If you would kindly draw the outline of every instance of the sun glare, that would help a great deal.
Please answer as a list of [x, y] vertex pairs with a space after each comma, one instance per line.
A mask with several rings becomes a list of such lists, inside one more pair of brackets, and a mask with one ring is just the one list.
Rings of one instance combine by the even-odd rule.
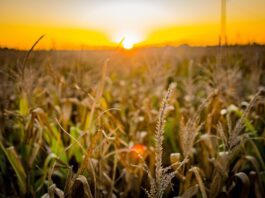
[[129, 50], [133, 48], [135, 43], [134, 42], [133, 40], [129, 38], [125, 38], [122, 43], [123, 48]]
[[128, 33], [128, 32], [126, 33], [121, 34], [123, 33], [121, 33], [115, 36], [115, 38], [113, 38], [113, 41], [117, 43], [120, 43], [123, 48], [127, 50], [129, 50], [135, 47], [135, 45], [141, 41], [143, 39], [139, 39], [142, 38], [138, 35], [140, 34], [132, 33]]

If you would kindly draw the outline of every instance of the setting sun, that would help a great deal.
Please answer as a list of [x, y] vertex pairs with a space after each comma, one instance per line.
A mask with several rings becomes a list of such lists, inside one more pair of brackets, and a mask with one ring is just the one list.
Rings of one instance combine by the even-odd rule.
[[122, 43], [123, 48], [129, 50], [133, 48], [135, 43], [134, 42], [133, 40], [129, 38], [125, 38]]
[[141, 36], [135, 32], [130, 31], [132, 32], [127, 33], [129, 32], [121, 33], [117, 34], [114, 38], [113, 36], [113, 41], [116, 43], [120, 43], [123, 48], [127, 50], [129, 50], [133, 48], [137, 44], [140, 42], [141, 42], [143, 36]]

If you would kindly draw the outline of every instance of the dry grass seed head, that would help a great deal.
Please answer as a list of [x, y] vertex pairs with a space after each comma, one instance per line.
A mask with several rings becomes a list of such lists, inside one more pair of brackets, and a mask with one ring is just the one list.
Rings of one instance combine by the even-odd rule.
[[175, 176], [175, 172], [168, 173], [169, 168], [163, 168], [162, 163], [163, 148], [164, 130], [165, 121], [169, 99], [171, 95], [173, 87], [171, 84], [167, 92], [167, 93], [162, 102], [161, 107], [159, 111], [159, 115], [156, 127], [155, 138], [155, 176], [150, 178], [150, 183], [151, 187], [149, 192], [147, 191], [146, 190], [148, 197], [152, 198], [156, 197], [157, 198], [162, 198], [164, 192], [170, 183], [172, 178]]

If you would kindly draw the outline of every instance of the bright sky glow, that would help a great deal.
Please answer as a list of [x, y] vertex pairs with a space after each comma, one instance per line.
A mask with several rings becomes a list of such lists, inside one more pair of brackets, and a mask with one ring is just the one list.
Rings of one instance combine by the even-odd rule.
[[[221, 0], [190, 0], [186, 1], [180, 0], [123, 0], [60, 0], [56, 1], [52, 0], [29, 0], [25, 1], [19, 0], [2, 0], [0, 8], [0, 46], [4, 46], [20, 48], [29, 48], [40, 35], [46, 34], [45, 39], [37, 46], [41, 48], [50, 48], [54, 46], [59, 49], [79, 49], [83, 46], [115, 46], [122, 38], [126, 38], [123, 43], [132, 43], [132, 45], [150, 45], [168, 43], [174, 44], [209, 45], [217, 44], [220, 30], [220, 4]], [[227, 28], [228, 40], [232, 43], [245, 43], [253, 41], [265, 43], [265, 0], [228, 0], [227, 18], [228, 18]]]

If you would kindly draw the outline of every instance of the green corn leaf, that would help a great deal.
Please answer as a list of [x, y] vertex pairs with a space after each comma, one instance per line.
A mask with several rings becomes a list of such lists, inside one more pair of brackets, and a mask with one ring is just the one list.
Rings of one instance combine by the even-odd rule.
[[28, 101], [26, 95], [27, 94], [23, 92], [19, 102], [19, 111], [22, 116], [24, 116], [28, 114], [29, 112]]
[[3, 146], [2, 142], [0, 142], [0, 146], [3, 151], [5, 154], [8, 160], [15, 172], [18, 179], [18, 182], [21, 194], [25, 194], [26, 192], [26, 174], [21, 162], [18, 155], [17, 154], [14, 147], [13, 146], [6, 148]]

